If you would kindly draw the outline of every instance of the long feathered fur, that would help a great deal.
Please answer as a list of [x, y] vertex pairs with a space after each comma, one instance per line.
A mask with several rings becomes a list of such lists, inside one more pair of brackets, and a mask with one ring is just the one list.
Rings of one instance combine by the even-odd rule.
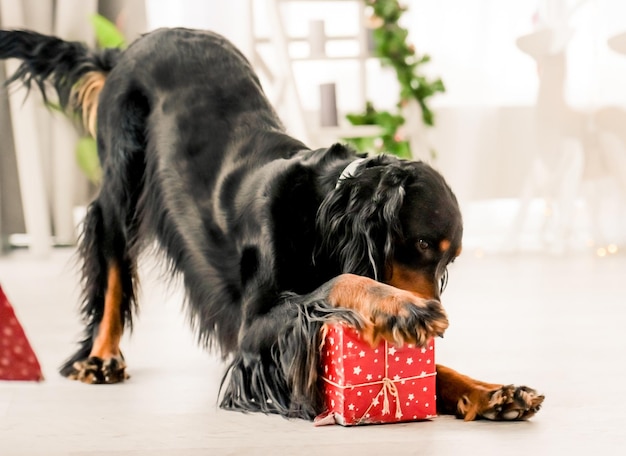
[[318, 231], [321, 235], [316, 251], [316, 258], [333, 259], [341, 265], [341, 272], [348, 272], [373, 278], [378, 280], [384, 277], [386, 268], [393, 257], [393, 243], [402, 234], [398, 216], [405, 196], [404, 186], [411, 173], [400, 160], [389, 156], [382, 155], [365, 161], [357, 168], [358, 178], [348, 177], [340, 182], [337, 188], [321, 203], [317, 216]]
[[254, 411], [266, 413], [277, 413], [283, 416], [312, 419], [324, 409], [324, 403], [319, 394], [318, 383], [319, 346], [321, 341], [322, 328], [325, 323], [336, 321], [342, 321], [358, 328], [364, 323], [357, 314], [350, 310], [330, 307], [320, 295], [317, 299], [304, 299], [292, 293], [288, 298], [288, 311], [280, 316], [286, 324], [279, 328], [276, 340], [267, 350], [255, 353], [242, 351], [237, 354], [230, 363], [220, 387], [220, 407], [231, 410]]
[[103, 86], [105, 74], [113, 68], [122, 51], [115, 49], [92, 50], [79, 42], [70, 42], [28, 30], [16, 30], [12, 31], [0, 30], [0, 59], [16, 58], [22, 62], [14, 74], [8, 78], [7, 84], [19, 81], [29, 90], [34, 86], [39, 89], [45, 101], [50, 101], [49, 86], [56, 93], [59, 105], [64, 110], [70, 109], [82, 118], [82, 123], [91, 134], [95, 137], [95, 123], [99, 94]]

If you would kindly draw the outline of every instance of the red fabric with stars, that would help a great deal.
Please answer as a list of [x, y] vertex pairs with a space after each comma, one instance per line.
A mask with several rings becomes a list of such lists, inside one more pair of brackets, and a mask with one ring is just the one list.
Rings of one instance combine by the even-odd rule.
[[332, 416], [335, 422], [346, 426], [362, 424], [389, 423], [407, 421], [423, 420], [436, 416], [436, 368], [434, 358], [434, 343], [431, 339], [424, 348], [407, 345], [400, 348], [383, 341], [375, 349], [362, 340], [358, 331], [343, 324], [325, 324], [320, 356], [320, 385], [328, 411], [317, 418], [328, 422], [327, 416]]
[[0, 286], [0, 380], [8, 380], [37, 381], [44, 380], [39, 363], [13, 310], [13, 309], [6, 296]]

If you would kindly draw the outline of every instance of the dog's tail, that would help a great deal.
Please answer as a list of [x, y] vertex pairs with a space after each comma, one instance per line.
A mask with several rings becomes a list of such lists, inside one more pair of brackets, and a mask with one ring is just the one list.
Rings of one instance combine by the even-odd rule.
[[47, 103], [49, 96], [47, 90], [51, 84], [58, 97], [58, 103], [64, 111], [69, 109], [79, 115], [86, 129], [95, 137], [96, 116], [99, 96], [105, 81], [107, 73], [114, 67], [121, 53], [120, 49], [91, 50], [81, 42], [68, 42], [55, 37], [24, 30], [0, 30], [0, 59], [16, 58], [22, 61], [15, 73], [8, 78], [7, 85], [20, 80], [29, 91], [34, 82], [39, 89]]

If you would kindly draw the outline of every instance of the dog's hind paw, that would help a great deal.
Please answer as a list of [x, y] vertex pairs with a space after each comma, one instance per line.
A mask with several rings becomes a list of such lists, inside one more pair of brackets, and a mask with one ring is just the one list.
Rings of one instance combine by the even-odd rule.
[[121, 356], [104, 359], [93, 356], [81, 361], [77, 361], [72, 365], [72, 369], [67, 376], [69, 379], [76, 380], [89, 384], [110, 384], [119, 383], [129, 378], [129, 376], [126, 372], [126, 364]]

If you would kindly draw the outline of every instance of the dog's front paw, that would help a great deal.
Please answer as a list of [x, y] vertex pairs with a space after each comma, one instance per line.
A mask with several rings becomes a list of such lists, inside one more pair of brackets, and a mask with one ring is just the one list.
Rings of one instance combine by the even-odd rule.
[[70, 379], [77, 380], [89, 384], [108, 384], [119, 383], [129, 378], [129, 376], [126, 372], [126, 364], [121, 356], [104, 359], [92, 356], [82, 361], [78, 361], [73, 364], [72, 371], [66, 376]]
[[423, 346], [432, 338], [442, 336], [448, 326], [447, 316], [440, 302], [435, 300], [425, 300], [415, 297], [411, 293], [401, 293], [390, 295], [378, 305], [373, 305], [369, 318], [372, 323], [370, 333], [363, 336], [375, 346], [381, 337], [397, 345], [408, 343]]
[[459, 401], [458, 408], [460, 414], [467, 421], [482, 418], [495, 421], [510, 421], [527, 420], [536, 414], [540, 409], [545, 397], [537, 393], [534, 389], [524, 386], [506, 385], [496, 390], [483, 393], [480, 398], [470, 398], [466, 396]]
[[374, 347], [383, 338], [398, 345], [408, 343], [423, 346], [432, 338], [442, 336], [448, 326], [447, 314], [438, 300], [426, 300], [406, 291], [363, 277], [350, 274], [344, 274], [337, 278], [329, 297], [330, 301], [333, 305], [350, 308], [356, 311], [362, 316], [365, 323], [361, 329], [362, 337]]

